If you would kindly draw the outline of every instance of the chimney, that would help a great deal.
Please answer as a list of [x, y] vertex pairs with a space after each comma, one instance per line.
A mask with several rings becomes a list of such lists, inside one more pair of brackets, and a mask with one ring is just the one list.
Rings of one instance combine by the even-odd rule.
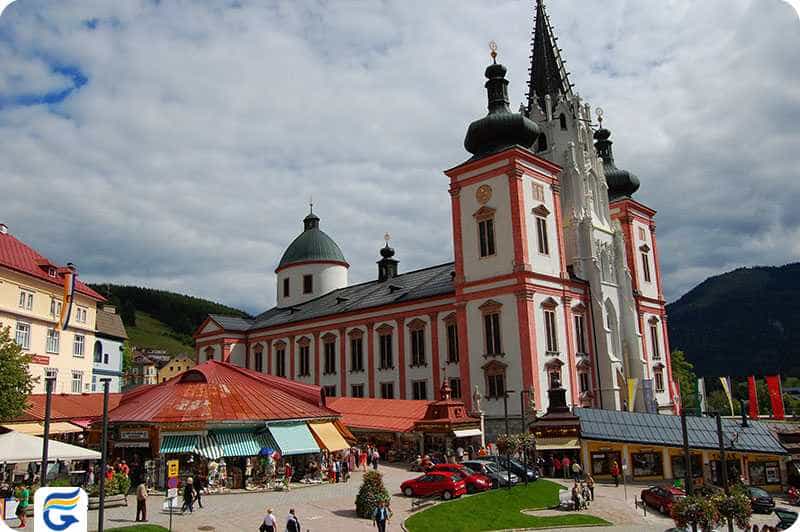
[[748, 404], [750, 402], [740, 398], [739, 401], [740, 406], [741, 424], [742, 427], [749, 427], [747, 418]]
[[4, 223], [0, 223], [0, 234], [4, 234], [2, 235], [8, 234], [8, 228], [6, 224]]

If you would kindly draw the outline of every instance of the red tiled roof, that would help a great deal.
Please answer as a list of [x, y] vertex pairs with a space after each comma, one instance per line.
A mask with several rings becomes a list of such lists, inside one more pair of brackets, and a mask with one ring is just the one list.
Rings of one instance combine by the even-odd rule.
[[[51, 405], [51, 420], [96, 419], [102, 417], [103, 393], [91, 393], [89, 394], [53, 394]], [[28, 404], [23, 415], [18, 418], [19, 421], [43, 421], [45, 416], [45, 410], [46, 394], [33, 394], [28, 397]], [[109, 412], [117, 407], [123, 394], [113, 393], [109, 395]]]
[[430, 402], [422, 400], [386, 399], [366, 398], [336, 397], [326, 399], [326, 405], [333, 410], [342, 414], [342, 422], [349, 428], [396, 432], [412, 432], [416, 423], [424, 418]]
[[109, 416], [110, 422], [148, 422], [155, 423], [205, 421], [258, 421], [292, 419], [338, 417], [337, 413], [321, 405], [321, 395], [319, 386], [308, 385], [238, 367], [231, 364], [215, 361], [207, 361], [161, 384], [142, 387], [125, 394], [119, 405]]
[[[63, 286], [63, 277], [60, 273], [54, 278], [49, 276], [47, 270], [41, 266], [51, 266], [57, 269], [61, 267], [49, 261], [35, 250], [8, 233], [4, 234], [0, 233], [0, 266], [8, 268], [52, 284]], [[99, 301], [105, 301], [104, 297], [78, 280], [75, 287], [76, 291]]]

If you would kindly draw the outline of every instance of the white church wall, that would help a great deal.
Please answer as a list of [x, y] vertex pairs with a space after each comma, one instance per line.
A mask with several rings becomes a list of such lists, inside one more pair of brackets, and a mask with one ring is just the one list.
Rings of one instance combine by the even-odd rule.
[[[558, 239], [556, 215], [556, 208], [551, 185], [526, 174], [523, 179], [524, 202], [523, 209], [525, 216], [525, 221], [528, 256], [528, 260], [534, 272], [557, 276], [560, 272], [560, 262], [561, 246]], [[542, 217], [546, 223], [547, 232], [548, 254], [539, 252], [537, 220], [540, 216], [532, 211], [543, 206], [550, 213]], [[536, 186], [542, 186], [543, 200], [536, 199]]]
[[[400, 398], [399, 367], [398, 332], [397, 324], [393, 319], [386, 321], [375, 321], [375, 331], [373, 335], [373, 345], [375, 361], [374, 365], [375, 369], [374, 381], [375, 385], [375, 398], [381, 398], [381, 383], [386, 383], [391, 382], [394, 386], [394, 398]], [[393, 328], [392, 333], [393, 368], [385, 369], [380, 369], [380, 335], [377, 330], [386, 324]]]
[[[424, 381], [426, 388], [426, 396], [428, 400], [434, 399], [436, 390], [433, 390], [432, 383], [432, 358], [431, 325], [428, 315], [420, 315], [406, 318], [404, 324], [405, 348], [406, 382], [404, 383], [407, 399], [413, 399], [413, 382], [418, 381]], [[416, 367], [412, 366], [413, 359], [412, 357], [411, 330], [408, 323], [418, 319], [425, 322], [424, 330], [425, 350], [425, 365]]]
[[[283, 307], [299, 304], [310, 300], [330, 292], [336, 289], [346, 287], [348, 283], [348, 270], [344, 265], [327, 263], [307, 263], [287, 267], [277, 273], [277, 298], [278, 306]], [[303, 294], [303, 279], [304, 275], [313, 275], [312, 290], [309, 294]], [[285, 278], [289, 278], [289, 287], [290, 293], [289, 297], [283, 297], [283, 284]]]
[[[633, 231], [633, 255], [635, 262], [635, 272], [637, 279], [640, 293], [643, 296], [655, 299], [659, 297], [657, 282], [657, 264], [655, 260], [653, 248], [653, 241], [649, 226], [636, 218], [632, 223]], [[641, 249], [644, 244], [650, 250], [647, 252], [650, 270], [650, 281], [646, 281], [642, 264], [642, 256], [643, 250]], [[644, 238], [640, 238], [643, 232]]]

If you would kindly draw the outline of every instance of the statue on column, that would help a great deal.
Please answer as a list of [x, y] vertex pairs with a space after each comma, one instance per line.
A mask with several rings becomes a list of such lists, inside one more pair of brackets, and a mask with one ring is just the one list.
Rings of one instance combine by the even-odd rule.
[[480, 390], [478, 385], [475, 385], [474, 392], [472, 396], [474, 412], [478, 413], [482, 413], [481, 406], [481, 395]]

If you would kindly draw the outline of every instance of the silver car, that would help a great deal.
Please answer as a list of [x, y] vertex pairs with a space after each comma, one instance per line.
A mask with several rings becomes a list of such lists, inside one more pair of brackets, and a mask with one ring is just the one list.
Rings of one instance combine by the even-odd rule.
[[509, 486], [509, 481], [512, 486], [519, 483], [519, 477], [489, 460], [471, 460], [463, 462], [463, 464], [473, 470], [490, 478], [493, 488]]

